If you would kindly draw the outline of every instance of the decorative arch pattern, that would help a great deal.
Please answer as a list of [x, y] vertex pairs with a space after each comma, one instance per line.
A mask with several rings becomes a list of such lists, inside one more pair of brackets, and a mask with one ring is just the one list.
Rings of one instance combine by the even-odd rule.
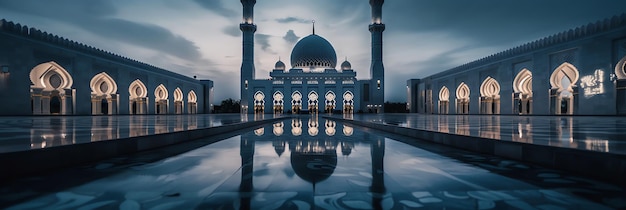
[[469, 110], [470, 92], [468, 85], [463, 82], [461, 82], [458, 87], [456, 91], [456, 106], [457, 114], [469, 114]]
[[282, 92], [280, 91], [276, 91], [273, 95], [273, 101], [274, 113], [282, 113], [284, 108], [284, 96]]
[[294, 91], [291, 96], [292, 98], [292, 112], [295, 113], [299, 113], [299, 112], [302, 108], [302, 94], [298, 91]]
[[[68, 71], [54, 61], [50, 61], [36, 66], [30, 71], [29, 76], [31, 83], [30, 89], [31, 95], [31, 107], [33, 116], [42, 114], [46, 115], [51, 114], [61, 114], [59, 115], [73, 114], [73, 109], [71, 101], [74, 97], [71, 90], [73, 83], [73, 79]], [[41, 97], [45, 95], [50, 97]]]
[[532, 97], [533, 93], [532, 86], [532, 72], [525, 68], [519, 72], [515, 78], [513, 83], [514, 95], [514, 108], [518, 114], [532, 114]]
[[570, 82], [570, 86], [566, 88], [571, 91], [571, 89], [579, 79], [579, 72], [576, 67], [571, 64], [567, 62], [565, 62], [562, 64], [554, 70], [550, 78], [550, 83], [552, 88], [554, 89], [558, 89], [558, 92], [564, 91], [566, 87], [562, 87], [562, 82], [561, 82], [563, 78], [567, 78]]
[[90, 82], [91, 92], [92, 114], [97, 115], [109, 115], [113, 114], [117, 112], [117, 94], [117, 85], [113, 79], [106, 72], [102, 72], [95, 75]]
[[450, 93], [449, 89], [445, 86], [442, 86], [442, 87], [439, 92], [439, 111], [438, 109], [439, 114], [448, 114], [449, 106], [449, 101]]
[[500, 114], [500, 87], [499, 83], [495, 79], [491, 77], [487, 77], [483, 82], [480, 87], [480, 95], [481, 93], [480, 102], [480, 112], [483, 114]]
[[32, 69], [29, 75], [32, 85], [30, 87], [50, 91], [54, 90], [69, 89], [73, 86], [73, 79], [69, 73], [61, 66], [53, 61], [43, 63], [36, 66]]
[[308, 108], [310, 113], [317, 113], [318, 111], [318, 103], [319, 95], [314, 91], [310, 91], [308, 95]]
[[254, 113], [256, 114], [260, 113], [264, 113], [265, 98], [265, 94], [263, 92], [259, 91], [258, 91], [254, 94], [253, 99], [254, 97]]
[[626, 79], [626, 56], [625, 56], [616, 64], [615, 69], [614, 71], [617, 78], [618, 79]]
[[183, 93], [180, 88], [177, 87], [174, 91], [174, 96], [173, 94], [174, 100], [174, 108], [175, 114], [182, 114], [183, 112], [184, 107], [183, 102]]
[[197, 114], [197, 96], [194, 90], [190, 90], [188, 94], [187, 95], [188, 109], [188, 113], [191, 114]]
[[336, 100], [335, 101], [336, 96], [334, 92], [332, 91], [328, 91], [325, 95], [325, 109], [327, 113], [332, 113], [335, 108]]
[[[550, 92], [551, 113], [559, 115], [564, 114], [570, 115], [574, 113], [575, 105], [574, 100], [577, 93], [577, 89], [575, 85], [579, 78], [579, 72], [575, 66], [567, 62], [566, 61], [554, 70], [550, 78], [550, 83], [552, 88]], [[563, 86], [562, 81], [566, 79], [571, 83], [566, 87]]]
[[147, 88], [144, 83], [140, 80], [136, 78], [129, 86], [129, 106], [130, 114], [147, 114], [148, 106], [147, 94], [148, 92]]
[[155, 90], [154, 94], [155, 96], [155, 106], [156, 114], [167, 114], [168, 112], [168, 92], [166, 88], [163, 84], [160, 84]]
[[353, 98], [354, 100], [354, 94], [350, 91], [345, 91], [343, 95], [343, 113], [349, 113], [347, 114], [353, 113], [354, 109], [354, 103]]

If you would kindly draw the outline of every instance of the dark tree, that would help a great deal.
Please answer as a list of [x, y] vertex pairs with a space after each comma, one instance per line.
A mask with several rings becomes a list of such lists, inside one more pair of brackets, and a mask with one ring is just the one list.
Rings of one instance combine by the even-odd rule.
[[408, 113], [406, 103], [400, 102], [385, 102], [384, 108], [384, 112], [387, 113]]
[[240, 101], [238, 100], [233, 100], [232, 98], [228, 98], [228, 99], [222, 101], [219, 107], [214, 107], [216, 112], [219, 113], [239, 113], [240, 111]]

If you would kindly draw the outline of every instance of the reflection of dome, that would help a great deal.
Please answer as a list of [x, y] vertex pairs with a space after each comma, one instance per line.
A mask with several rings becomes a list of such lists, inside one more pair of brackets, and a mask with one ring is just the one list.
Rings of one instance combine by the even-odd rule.
[[293, 68], [317, 68], [334, 69], [337, 62], [336, 53], [333, 47], [327, 40], [322, 37], [315, 34], [312, 34], [308, 36], [301, 39], [294, 47], [291, 54], [291, 64]]
[[280, 60], [276, 62], [275, 67], [274, 69], [281, 70], [285, 70], [285, 64], [281, 61]]
[[351, 63], [346, 60], [341, 64], [341, 69], [344, 70], [348, 70], [352, 69], [351, 64]]
[[337, 156], [335, 150], [326, 151], [326, 152], [322, 154], [313, 154], [296, 152], [292, 152], [291, 157], [291, 165], [295, 173], [302, 179], [311, 183], [318, 183], [326, 179], [332, 175], [336, 167], [337, 163]]

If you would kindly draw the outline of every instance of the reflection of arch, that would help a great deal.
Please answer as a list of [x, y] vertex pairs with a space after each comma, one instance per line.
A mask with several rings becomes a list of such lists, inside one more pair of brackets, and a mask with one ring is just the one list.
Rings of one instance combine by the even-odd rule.
[[154, 95], [155, 93], [155, 106], [156, 114], [167, 114], [168, 106], [168, 94], [167, 90], [163, 84], [160, 84], [155, 90]]
[[260, 127], [262, 128], [255, 129], [254, 132], [256, 136], [260, 136], [264, 135], [265, 129], [264, 127]]
[[254, 94], [253, 99], [254, 97], [254, 112], [255, 114], [260, 113], [264, 113], [264, 106], [265, 102], [264, 100], [265, 96], [263, 92], [259, 91], [258, 91]]
[[351, 136], [353, 133], [353, 128], [351, 126], [343, 125], [343, 132], [345, 136]]
[[343, 112], [346, 113], [353, 113], [354, 107], [354, 100], [353, 102], [354, 97], [353, 93], [350, 91], [346, 91], [343, 95]]
[[190, 90], [187, 97], [188, 103], [188, 113], [191, 114], [196, 114], [197, 112], [197, 96], [195, 92], [196, 91]]
[[29, 75], [31, 82], [31, 98], [32, 110], [34, 115], [43, 114], [60, 114], [64, 115], [73, 113], [71, 103], [73, 96], [71, 88], [73, 84], [73, 80], [70, 74], [63, 67], [52, 61], [36, 65], [32, 70]]
[[571, 64], [567, 62], [565, 62], [554, 70], [550, 78], [551, 89], [550, 91], [551, 113], [554, 114], [570, 114], [570, 115], [574, 113], [575, 105], [574, 100], [577, 93], [577, 89], [576, 85], [575, 85], [579, 78], [579, 73], [576, 67]]
[[113, 79], [105, 72], [101, 72], [103, 73], [96, 74], [92, 79], [90, 83], [91, 91], [92, 114], [96, 115], [97, 114], [113, 114], [117, 112], [117, 85]]
[[282, 92], [280, 91], [276, 91], [273, 95], [273, 107], [274, 113], [283, 113], [283, 112], [284, 106], [283, 108], [284, 100], [284, 96]]
[[317, 118], [309, 118], [308, 123], [308, 134], [311, 136], [315, 136], [317, 135], [319, 131], [318, 126], [318, 122]]
[[317, 113], [318, 111], [318, 102], [319, 96], [316, 91], [311, 91], [308, 95], [308, 108], [310, 113]]
[[299, 113], [299, 112], [302, 108], [302, 94], [298, 91], [294, 91], [292, 94], [292, 112], [295, 113]]
[[292, 125], [291, 123], [292, 128], [291, 131], [293, 136], [300, 136], [302, 133], [302, 123], [301, 119], [294, 118], [293, 120], [292, 118]]
[[174, 91], [174, 102], [175, 114], [182, 114], [183, 112], [184, 107], [183, 104], [183, 93], [180, 88], [177, 87]]
[[499, 83], [495, 79], [491, 77], [487, 77], [483, 82], [480, 87], [480, 95], [481, 93], [480, 102], [480, 110], [482, 114], [500, 114], [500, 87]]
[[522, 69], [517, 75], [514, 80], [513, 84], [514, 94], [514, 108], [516, 111], [516, 113], [523, 114], [532, 114], [532, 97], [533, 93], [532, 88], [532, 74], [530, 70], [526, 69]]
[[335, 126], [336, 128], [336, 124], [335, 122], [330, 120], [326, 120], [325, 123], [325, 132], [327, 136], [334, 136], [336, 132]]
[[146, 114], [147, 112], [148, 103], [147, 96], [147, 89], [143, 82], [142, 82], [138, 79], [136, 79], [130, 84], [129, 89], [129, 106], [130, 114]]
[[470, 91], [469, 87], [463, 82], [461, 82], [456, 91], [456, 109], [456, 113], [459, 114], [468, 114], [469, 112]]
[[335, 100], [336, 96], [334, 92], [332, 91], [328, 91], [325, 95], [325, 112], [330, 113], [332, 113], [335, 108], [336, 101]]
[[449, 90], [446, 86], [442, 86], [442, 87], [439, 92], [439, 114], [448, 114], [449, 106], [449, 94], [450, 96]]

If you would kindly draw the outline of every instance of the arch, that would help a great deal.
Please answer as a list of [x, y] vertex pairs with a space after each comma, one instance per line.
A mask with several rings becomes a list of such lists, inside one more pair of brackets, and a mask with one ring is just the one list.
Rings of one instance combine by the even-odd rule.
[[449, 99], [450, 95], [449, 90], [446, 86], [442, 86], [442, 87], [439, 92], [439, 114], [448, 114], [449, 106]]
[[187, 95], [188, 111], [189, 114], [197, 114], [197, 96], [194, 90], [190, 90]]
[[129, 105], [130, 109], [129, 110], [129, 114], [146, 114], [148, 105], [147, 94], [148, 93], [147, 88], [144, 83], [140, 80], [136, 78], [129, 86]]
[[500, 114], [500, 87], [499, 83], [495, 79], [491, 77], [487, 77], [481, 85], [480, 90], [481, 97], [480, 98], [480, 112], [483, 114]]
[[282, 113], [284, 108], [284, 96], [282, 92], [281, 91], [277, 91], [273, 94], [272, 99], [273, 97], [273, 107], [274, 113]]
[[308, 108], [310, 113], [317, 113], [318, 111], [318, 102], [319, 96], [316, 91], [310, 91], [308, 95]]
[[291, 96], [292, 98], [292, 113], [299, 113], [299, 112], [302, 108], [302, 94], [298, 91], [297, 90], [293, 92]]
[[91, 91], [92, 113], [94, 115], [110, 115], [116, 113], [117, 107], [117, 85], [113, 78], [109, 76], [106, 72], [101, 72], [93, 77], [90, 82]]
[[626, 56], [625, 56], [616, 64], [615, 69], [614, 71], [617, 78], [618, 79], [626, 79]]
[[350, 91], [345, 91], [343, 95], [343, 113], [349, 113], [347, 114], [353, 113], [354, 109], [354, 94]]
[[68, 71], [54, 61], [49, 61], [36, 66], [30, 71], [29, 76], [31, 83], [30, 89], [32, 105], [32, 115], [47, 114], [59, 114], [64, 115], [73, 113], [72, 101], [74, 97], [71, 89], [73, 85], [73, 79]]
[[[566, 61], [554, 70], [550, 78], [550, 82], [551, 86], [550, 94], [551, 114], [566, 114], [570, 115], [574, 113], [576, 103], [574, 102], [577, 91], [576, 85], [575, 85], [579, 78], [579, 72], [575, 66], [567, 62]], [[569, 81], [569, 85], [566, 87], [563, 86], [563, 81]]]
[[174, 101], [183, 101], [183, 94], [180, 88], [177, 87], [174, 91]]
[[183, 98], [183, 93], [179, 87], [177, 87], [174, 91], [173, 95], [174, 99], [174, 113], [177, 114], [182, 114], [184, 109]]
[[258, 91], [254, 94], [253, 99], [254, 97], [254, 113], [256, 114], [260, 113], [264, 113], [264, 109], [265, 101], [264, 102], [265, 95], [262, 91]]
[[532, 72], [525, 68], [518, 73], [513, 82], [514, 96], [514, 109], [516, 113], [521, 114], [532, 114], [532, 97], [533, 93], [532, 86]]
[[158, 114], [167, 114], [168, 112], [168, 96], [169, 96], [168, 92], [166, 88], [162, 83], [155, 88], [154, 96], [155, 94], [155, 113]]
[[469, 114], [469, 110], [470, 92], [468, 85], [463, 82], [461, 82], [457, 88], [456, 93], [456, 113], [459, 114]]
[[336, 100], [335, 101], [336, 96], [334, 92], [332, 91], [328, 91], [325, 95], [325, 111], [328, 113], [332, 113], [335, 108]]

